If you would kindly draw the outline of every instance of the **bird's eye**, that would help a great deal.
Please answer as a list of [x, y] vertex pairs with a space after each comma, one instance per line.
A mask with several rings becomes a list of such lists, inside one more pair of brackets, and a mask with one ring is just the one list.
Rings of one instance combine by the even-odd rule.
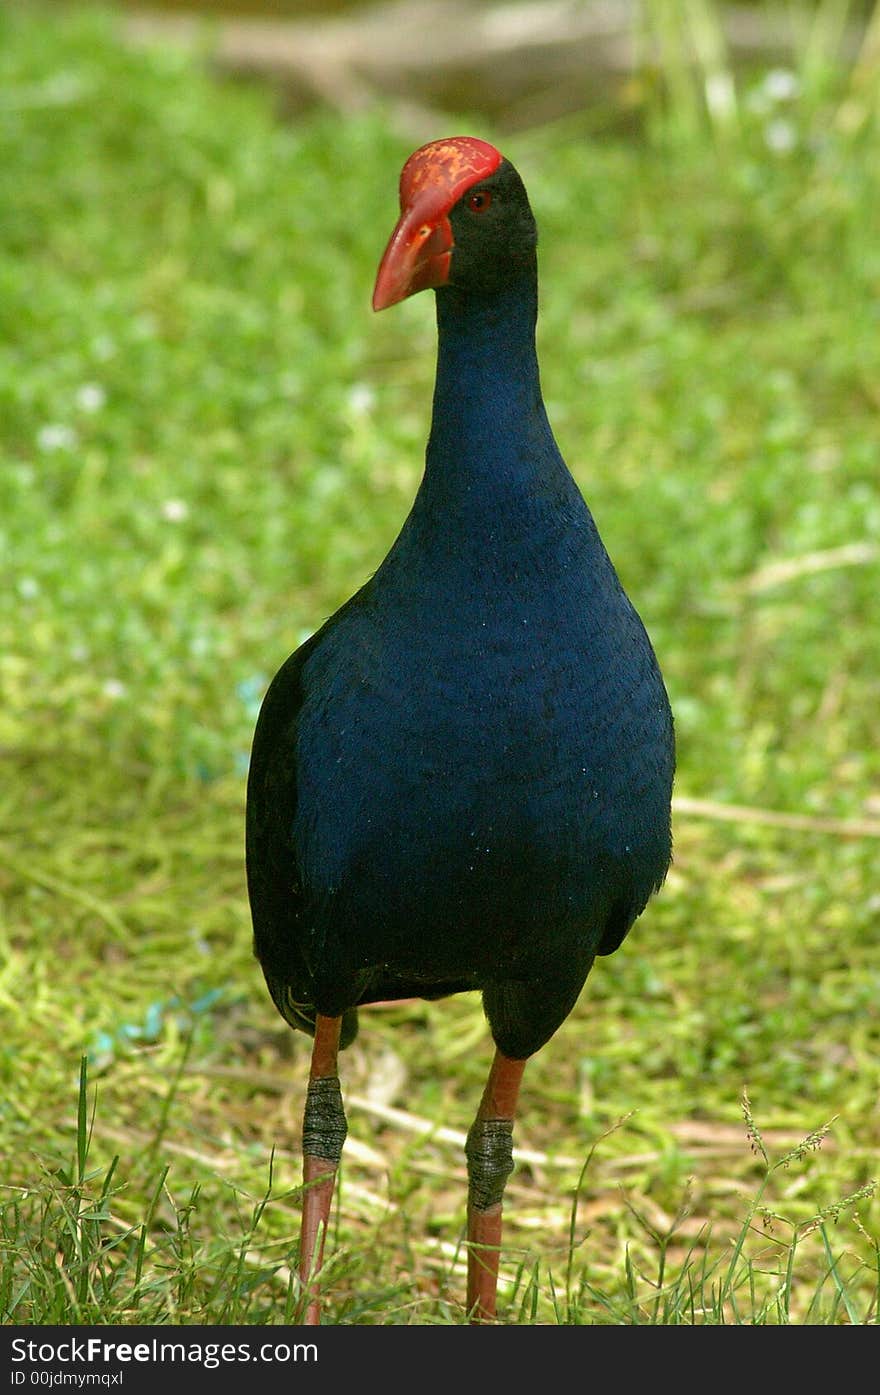
[[471, 211], [481, 213], [486, 211], [491, 204], [492, 198], [491, 193], [486, 191], [472, 193], [468, 199], [468, 207]]

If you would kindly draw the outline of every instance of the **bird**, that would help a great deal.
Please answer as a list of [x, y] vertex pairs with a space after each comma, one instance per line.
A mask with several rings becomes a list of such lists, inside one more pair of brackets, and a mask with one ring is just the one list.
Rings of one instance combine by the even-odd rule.
[[413, 152], [399, 175], [400, 215], [378, 267], [372, 304], [380, 312], [423, 290], [434, 290], [437, 321], [437, 365], [424, 473], [396, 540], [367, 582], [284, 662], [266, 691], [254, 733], [247, 785], [246, 870], [257, 958], [275, 1007], [290, 1025], [314, 1037], [302, 1124], [303, 1186], [299, 1264], [303, 1322], [321, 1323], [324, 1243], [347, 1128], [338, 1055], [354, 1039], [363, 1005], [479, 990], [495, 1053], [467, 1140], [467, 1319], [475, 1325], [496, 1322], [503, 1193], [513, 1165], [512, 1136], [524, 1066], [553, 1036], [574, 1008], [596, 957], [614, 952], [666, 877], [671, 858], [671, 799], [675, 759], [673, 719], [664, 681], [646, 629], [621, 584], [583, 496], [559, 450], [544, 406], [536, 347], [538, 296], [536, 224], [522, 179], [513, 164], [486, 140], [467, 135], [436, 139]]

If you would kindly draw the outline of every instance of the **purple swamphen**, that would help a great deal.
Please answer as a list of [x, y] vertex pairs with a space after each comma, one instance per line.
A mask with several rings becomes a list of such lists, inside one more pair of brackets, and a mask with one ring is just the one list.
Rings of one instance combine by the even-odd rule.
[[618, 580], [589, 511], [557, 447], [543, 404], [535, 343], [537, 300], [536, 226], [523, 184], [514, 167], [489, 143], [455, 136], [423, 146], [405, 164], [400, 181], [401, 214], [379, 268], [372, 305], [379, 311], [424, 288], [436, 289], [438, 362], [425, 472], [410, 513], [390, 551], [371, 579], [283, 664], [265, 696], [254, 738], [247, 799], [247, 873], [257, 953], [272, 997], [287, 1022], [315, 1037], [303, 1124], [304, 1190], [300, 1268], [307, 1323], [320, 1321], [319, 1275], [335, 1177], [346, 1131], [336, 1056], [356, 1035], [358, 1005], [415, 996], [428, 999], [479, 988], [497, 1051], [468, 1139], [468, 1314], [474, 1322], [495, 1318], [503, 1188], [512, 1166], [512, 1125], [523, 1068], [570, 1014], [596, 956], [615, 951], [666, 875], [670, 857], [670, 806], [674, 761], [673, 725], [664, 684], [646, 631]]

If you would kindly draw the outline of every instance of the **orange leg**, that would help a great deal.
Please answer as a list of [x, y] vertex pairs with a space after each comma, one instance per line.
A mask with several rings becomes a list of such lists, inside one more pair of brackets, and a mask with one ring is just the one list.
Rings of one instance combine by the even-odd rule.
[[306, 1306], [304, 1321], [306, 1325], [318, 1325], [320, 1321], [320, 1296], [319, 1277], [331, 1207], [336, 1172], [346, 1132], [346, 1126], [337, 1071], [337, 1060], [342, 1019], [326, 1017], [316, 1016], [315, 1034], [303, 1127], [303, 1170], [304, 1192], [302, 1213], [299, 1276]]
[[512, 1132], [519, 1089], [526, 1062], [509, 1058], [496, 1051], [482, 1099], [468, 1137], [466, 1148], [469, 1180], [468, 1221], [468, 1275], [467, 1306], [472, 1324], [495, 1320], [497, 1283], [502, 1231], [502, 1194], [512, 1166]]

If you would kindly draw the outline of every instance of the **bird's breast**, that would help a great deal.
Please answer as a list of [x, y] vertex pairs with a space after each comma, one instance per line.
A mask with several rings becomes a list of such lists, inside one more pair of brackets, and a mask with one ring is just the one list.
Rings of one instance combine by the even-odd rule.
[[365, 962], [374, 951], [368, 924], [387, 955], [394, 924], [406, 925], [406, 943], [413, 944], [413, 928], [454, 947], [455, 930], [472, 944], [479, 925], [528, 940], [529, 927], [540, 919], [601, 918], [597, 900], [612, 897], [611, 883], [651, 845], [646, 882], [662, 877], [664, 784], [665, 695], [647, 637], [624, 597], [613, 627], [597, 606], [573, 604], [570, 595], [540, 607], [513, 594], [460, 608], [436, 606], [430, 614], [357, 610], [310, 657], [303, 673], [304, 699], [297, 732], [297, 860], [315, 901], [343, 920], [356, 921]]

